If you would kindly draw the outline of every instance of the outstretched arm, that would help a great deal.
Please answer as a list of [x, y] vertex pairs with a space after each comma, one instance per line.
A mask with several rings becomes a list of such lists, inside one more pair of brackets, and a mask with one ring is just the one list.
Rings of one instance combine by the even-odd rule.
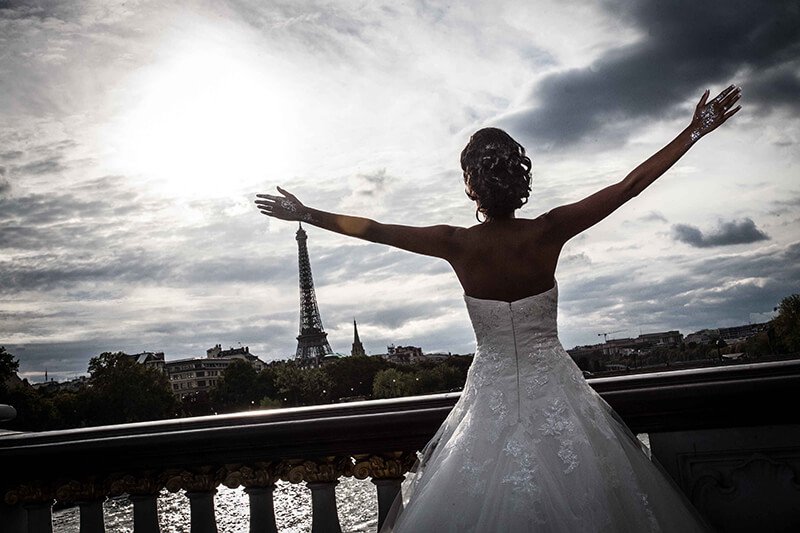
[[388, 245], [420, 254], [449, 259], [456, 254], [456, 242], [454, 237], [458, 228], [442, 225], [424, 227], [384, 224], [365, 218], [332, 213], [310, 208], [304, 205], [294, 195], [279, 187], [277, 189], [281, 196], [258, 194], [256, 204], [262, 214], [284, 220], [305, 222], [327, 230], [377, 243]]
[[691, 123], [667, 145], [637, 167], [618, 183], [609, 186], [575, 203], [557, 207], [545, 215], [551, 229], [551, 235], [563, 243], [601, 221], [626, 202], [639, 194], [663, 174], [688, 151], [696, 141], [722, 124], [739, 110], [741, 106], [733, 107], [742, 94], [739, 87], [731, 85], [708, 103], [709, 90], [705, 91], [697, 105]]

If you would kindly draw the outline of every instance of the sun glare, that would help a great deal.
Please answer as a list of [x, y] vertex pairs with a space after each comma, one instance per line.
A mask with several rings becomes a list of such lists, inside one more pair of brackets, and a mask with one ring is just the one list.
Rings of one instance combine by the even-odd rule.
[[140, 176], [167, 195], [192, 198], [238, 194], [247, 187], [272, 176], [278, 178], [291, 171], [298, 144], [297, 125], [300, 121], [297, 91], [286, 72], [241, 50], [205, 46], [179, 51], [166, 61], [151, 68], [140, 77], [139, 100], [123, 116], [114, 135], [117, 146], [113, 153], [118, 170], [128, 176]]

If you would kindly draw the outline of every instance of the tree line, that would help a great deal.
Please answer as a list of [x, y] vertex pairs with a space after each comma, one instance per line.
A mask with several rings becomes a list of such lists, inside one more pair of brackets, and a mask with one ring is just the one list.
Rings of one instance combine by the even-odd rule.
[[426, 362], [404, 365], [395, 364], [378, 357], [352, 356], [330, 361], [320, 367], [305, 368], [292, 361], [275, 361], [258, 371], [247, 361], [235, 360], [225, 369], [216, 387], [210, 390], [191, 393], [179, 399], [173, 394], [168, 376], [158, 369], [139, 363], [132, 357], [120, 352], [106, 352], [90, 359], [87, 384], [73, 391], [56, 387], [6, 386], [7, 378], [18, 370], [18, 360], [0, 346], [0, 402], [14, 406], [18, 414], [14, 420], [3, 424], [4, 429], [23, 431], [42, 431], [234, 412], [251, 409], [303, 406], [361, 399], [386, 398], [459, 390], [463, 387], [472, 358], [467, 356], [450, 357], [440, 363]]

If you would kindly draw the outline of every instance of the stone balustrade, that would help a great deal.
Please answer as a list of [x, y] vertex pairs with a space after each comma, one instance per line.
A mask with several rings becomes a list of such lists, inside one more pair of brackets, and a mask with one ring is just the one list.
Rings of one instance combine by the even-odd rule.
[[[277, 532], [272, 495], [277, 480], [306, 484], [312, 494], [312, 532], [340, 532], [334, 489], [341, 477], [370, 478], [376, 486], [380, 527], [404, 477], [416, 459], [416, 452], [429, 440], [459, 397], [458, 393], [244, 413], [36, 433], [0, 433], [0, 462], [4, 471], [0, 483], [0, 533], [52, 532], [51, 508], [54, 502], [79, 505], [81, 533], [104, 531], [102, 503], [106, 498], [127, 493], [132, 501], [135, 533], [158, 532], [157, 497], [162, 488], [175, 492], [184, 490], [189, 501], [192, 533], [215, 532], [214, 495], [218, 486], [244, 487], [250, 502], [250, 531]], [[800, 389], [800, 361], [782, 361], [591, 379], [590, 383], [620, 414], [635, 432], [649, 432], [652, 452], [697, 505], [721, 531], [746, 531], [754, 525], [777, 524], [800, 531], [800, 412], [795, 407]]]

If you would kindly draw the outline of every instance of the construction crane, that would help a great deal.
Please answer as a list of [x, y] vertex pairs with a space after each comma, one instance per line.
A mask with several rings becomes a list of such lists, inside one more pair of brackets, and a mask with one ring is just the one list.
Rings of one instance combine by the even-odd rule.
[[596, 335], [601, 336], [605, 337], [604, 338], [604, 342], [607, 342], [607, 336], [612, 334], [622, 332], [626, 330], [615, 330], [617, 331], [599, 333]]

